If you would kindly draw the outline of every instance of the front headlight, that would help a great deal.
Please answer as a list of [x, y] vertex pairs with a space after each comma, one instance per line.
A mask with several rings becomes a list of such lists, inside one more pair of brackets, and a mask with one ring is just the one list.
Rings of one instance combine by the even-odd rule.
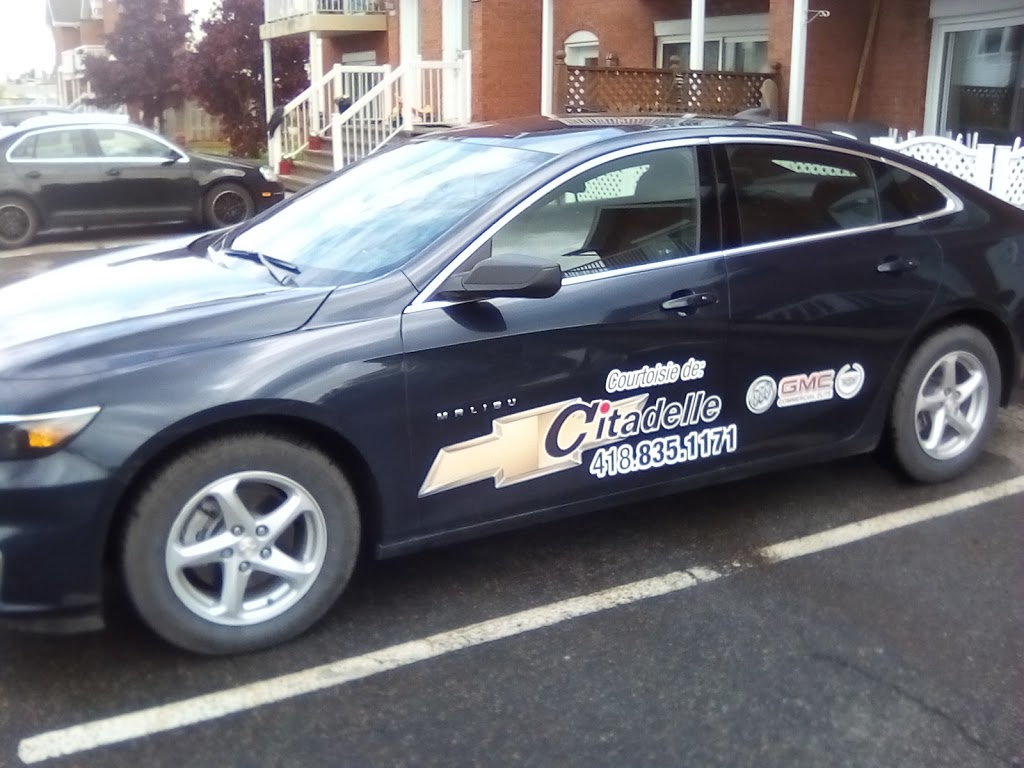
[[277, 174], [273, 169], [268, 166], [261, 166], [259, 170], [264, 179], [269, 182], [274, 183], [278, 182], [279, 178]]
[[35, 458], [60, 449], [87, 427], [100, 410], [99, 406], [51, 413], [19, 416], [0, 416], [0, 460], [9, 460]]

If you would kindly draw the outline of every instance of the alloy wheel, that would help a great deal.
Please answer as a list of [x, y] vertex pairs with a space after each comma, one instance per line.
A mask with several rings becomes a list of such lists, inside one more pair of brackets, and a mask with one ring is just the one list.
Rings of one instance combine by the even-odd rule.
[[14, 243], [24, 238], [31, 228], [31, 218], [27, 211], [17, 205], [5, 205], [0, 208], [0, 240]]
[[166, 572], [175, 594], [191, 612], [211, 622], [231, 626], [248, 626], [265, 622], [285, 613], [309, 591], [323, 568], [327, 549], [327, 528], [323, 512], [311, 495], [295, 481], [275, 473], [250, 471], [235, 473], [210, 483], [189, 500], [173, 522], [165, 553]]
[[221, 225], [228, 226], [237, 224], [245, 220], [248, 214], [248, 206], [247, 202], [240, 193], [232, 189], [225, 189], [217, 193], [212, 204], [212, 208], [215, 218]]
[[975, 355], [965, 351], [954, 351], [943, 355], [930, 369], [918, 391], [915, 408], [915, 422], [917, 437], [922, 450], [932, 458], [945, 461], [959, 457], [974, 443], [984, 425], [989, 407], [990, 387], [985, 367]]

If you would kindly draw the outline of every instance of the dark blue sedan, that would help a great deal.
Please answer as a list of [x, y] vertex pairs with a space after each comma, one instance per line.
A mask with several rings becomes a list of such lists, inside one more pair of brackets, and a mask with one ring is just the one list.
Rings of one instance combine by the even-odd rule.
[[100, 256], [0, 288], [0, 561], [0, 610], [11, 617], [74, 617], [99, 612], [104, 573], [114, 573], [146, 624], [175, 645], [202, 653], [242, 652], [291, 639], [321, 617], [345, 587], [362, 547], [383, 558], [556, 516], [884, 448], [907, 475], [920, 482], [948, 481], [975, 463], [1020, 376], [1024, 315], [1024, 213], [938, 170], [864, 144], [786, 126], [748, 126], [723, 120], [578, 118], [497, 124], [446, 133], [373, 156], [244, 224], [224, 232]]

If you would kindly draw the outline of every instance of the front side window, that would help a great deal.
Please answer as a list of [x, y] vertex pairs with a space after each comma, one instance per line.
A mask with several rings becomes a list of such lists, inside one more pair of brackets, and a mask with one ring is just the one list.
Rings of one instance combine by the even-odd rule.
[[11, 153], [11, 159], [26, 161], [52, 161], [57, 160], [80, 159], [89, 156], [83, 131], [79, 129], [48, 131], [29, 135], [17, 144]]
[[103, 158], [165, 158], [170, 150], [168, 146], [150, 137], [136, 132], [119, 129], [95, 129], [95, 133]]
[[867, 160], [853, 155], [813, 148], [784, 145], [739, 144], [728, 148], [735, 193], [735, 202], [744, 246], [858, 228], [880, 223], [881, 219], [872, 173]]
[[575, 177], [544, 197], [503, 228], [491, 241], [491, 255], [495, 258], [513, 254], [534, 256], [559, 263], [566, 277], [598, 273], [672, 260], [698, 253], [701, 240], [701, 211], [696, 154], [693, 147], [680, 147], [646, 152], [615, 160]]

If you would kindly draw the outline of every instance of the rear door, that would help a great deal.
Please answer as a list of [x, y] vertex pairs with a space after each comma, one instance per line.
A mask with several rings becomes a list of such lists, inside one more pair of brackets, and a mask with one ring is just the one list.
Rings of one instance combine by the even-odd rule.
[[892, 169], [856, 153], [785, 142], [729, 144], [716, 149], [719, 166], [729, 168], [725, 180], [732, 188], [726, 213], [731, 302], [729, 397], [745, 402], [741, 446], [745, 458], [758, 459], [800, 450], [816, 451], [858, 438], [869, 412], [887, 392], [886, 385], [908, 339], [923, 318], [935, 296], [942, 267], [941, 249], [917, 217], [898, 202], [899, 191], [884, 174]]
[[403, 318], [413, 455], [423, 527], [428, 530], [485, 523], [520, 512], [624, 493], [728, 465], [736, 451], [735, 413], [742, 403], [723, 401], [728, 303], [725, 263], [718, 249], [718, 222], [708, 147], [682, 146], [638, 148], [580, 169], [507, 221], [499, 222], [454, 270], [460, 274], [482, 259], [524, 254], [558, 262], [565, 278], [561, 292], [548, 299], [511, 298], [453, 305], [429, 299], [412, 305]]
[[117, 126], [93, 129], [106, 178], [105, 193], [121, 219], [127, 221], [154, 221], [189, 218], [196, 209], [198, 190], [188, 158], [162, 139], [137, 129]]
[[14, 144], [8, 154], [10, 165], [42, 211], [46, 223], [50, 226], [73, 226], [114, 220], [103, 196], [103, 172], [86, 128], [77, 127], [40, 129], [28, 134]]

